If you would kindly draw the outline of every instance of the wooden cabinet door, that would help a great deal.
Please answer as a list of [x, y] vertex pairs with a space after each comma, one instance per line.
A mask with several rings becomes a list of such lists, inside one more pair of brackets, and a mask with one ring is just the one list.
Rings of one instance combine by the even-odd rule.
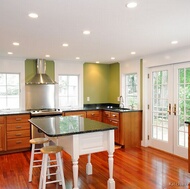
[[6, 147], [5, 145], [6, 143], [5, 139], [6, 140], [5, 126], [6, 128], [5, 123], [5, 117], [4, 116], [0, 116], [0, 151], [5, 151]]
[[84, 111], [75, 111], [71, 112], [66, 112], [65, 111], [64, 116], [74, 116], [75, 115], [80, 116], [86, 118], [86, 112]]
[[102, 111], [98, 110], [93, 110], [95, 111], [87, 111], [87, 118], [98, 121], [102, 121]]
[[119, 114], [118, 112], [104, 111], [103, 112], [103, 122], [111, 125], [116, 126], [119, 128], [114, 131], [115, 133], [115, 143], [120, 144], [120, 130], [119, 126], [120, 126], [119, 118]]

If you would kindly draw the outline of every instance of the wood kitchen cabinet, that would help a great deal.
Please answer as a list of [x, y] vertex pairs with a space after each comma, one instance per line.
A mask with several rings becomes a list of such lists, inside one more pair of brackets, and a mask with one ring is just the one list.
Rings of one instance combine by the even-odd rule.
[[3, 151], [5, 151], [6, 147], [6, 117], [4, 116], [0, 116], [0, 152]]
[[80, 116], [86, 118], [86, 111], [73, 111], [71, 112], [66, 112], [65, 111], [64, 116], [74, 116], [75, 115]]
[[134, 147], [139, 146], [141, 145], [142, 135], [142, 112], [140, 111], [135, 111], [121, 112], [107, 111], [103, 111], [103, 122], [107, 123], [111, 125], [117, 126], [118, 128], [119, 129], [115, 130], [115, 143], [116, 143], [125, 147], [124, 148]]
[[120, 144], [120, 129], [119, 116], [120, 116], [118, 112], [107, 111], [103, 111], [103, 122], [111, 125], [116, 126], [119, 128], [115, 130], [115, 143]]
[[30, 119], [30, 115], [28, 114], [18, 114], [16, 115], [12, 115], [6, 116], [7, 120], [7, 127], [6, 131], [7, 139], [7, 151], [12, 150], [19, 150], [28, 148], [29, 150], [30, 146], [30, 142], [29, 144], [30, 136], [30, 123], [27, 121]]
[[122, 143], [123, 143], [125, 148], [134, 147], [136, 147], [141, 146], [142, 134], [142, 111], [129, 111], [131, 112], [121, 113], [120, 114], [120, 119], [121, 131], [120, 135]]
[[102, 119], [102, 111], [100, 110], [90, 110], [92, 111], [87, 111], [86, 113], [86, 117], [92, 120], [100, 121], [101, 123]]

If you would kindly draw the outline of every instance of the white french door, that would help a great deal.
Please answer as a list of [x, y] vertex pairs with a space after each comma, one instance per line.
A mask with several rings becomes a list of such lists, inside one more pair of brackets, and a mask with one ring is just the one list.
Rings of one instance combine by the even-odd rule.
[[150, 106], [149, 138], [149, 146], [171, 153], [182, 157], [187, 158], [188, 153], [187, 149], [188, 145], [188, 128], [184, 121], [189, 120], [190, 114], [190, 62], [186, 63], [150, 68], [150, 79], [149, 77], [150, 85], [150, 96], [149, 101]]

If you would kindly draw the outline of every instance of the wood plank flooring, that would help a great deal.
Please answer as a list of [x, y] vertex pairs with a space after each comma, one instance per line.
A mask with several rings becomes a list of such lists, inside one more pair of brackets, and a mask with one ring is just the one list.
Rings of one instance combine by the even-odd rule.
[[[182, 159], [163, 152], [158, 151], [154, 149], [141, 147], [142, 148], [121, 149], [117, 149], [114, 154], [114, 177], [116, 185], [116, 189], [173, 189], [190, 188], [190, 173], [187, 172], [188, 168], [187, 160]], [[38, 189], [40, 170], [39, 168], [34, 168], [33, 179], [31, 183], [28, 182], [28, 176], [30, 157], [30, 152], [20, 152], [22, 153], [17, 153], [5, 155], [0, 155], [0, 189]], [[80, 156], [79, 163], [79, 180], [78, 184], [80, 189], [106, 189], [107, 185], [108, 173], [107, 152], [98, 153], [92, 154], [93, 175], [88, 176], [85, 172], [85, 168], [87, 160], [87, 155]], [[64, 171], [67, 189], [72, 189], [72, 164], [70, 156], [63, 151], [64, 165]], [[46, 187], [52, 189], [56, 188], [55, 184], [51, 184]]]

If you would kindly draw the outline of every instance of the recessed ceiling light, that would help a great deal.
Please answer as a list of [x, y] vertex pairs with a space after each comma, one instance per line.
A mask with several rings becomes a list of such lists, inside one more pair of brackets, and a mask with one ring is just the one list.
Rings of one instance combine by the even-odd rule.
[[112, 60], [115, 60], [115, 57], [111, 57]]
[[84, 30], [83, 33], [85, 35], [89, 35], [90, 33], [90, 31], [88, 30]]
[[96, 63], [101, 63], [98, 61], [96, 61]]
[[171, 44], [177, 44], [179, 42], [175, 40], [176, 41], [172, 41]]
[[76, 57], [77, 60], [81, 58], [80, 57]]
[[66, 47], [70, 46], [66, 43], [62, 43], [64, 44], [62, 46]]
[[38, 14], [34, 13], [30, 13], [28, 16], [32, 18], [38, 18]]
[[8, 52], [9, 56], [10, 55], [14, 54], [12, 52]]
[[137, 53], [133, 51], [132, 53], [131, 51], [131, 55], [135, 55]]
[[129, 2], [131, 3], [127, 3], [126, 6], [129, 8], [134, 8], [138, 5], [137, 4], [136, 2]]
[[14, 47], [15, 46], [19, 46], [19, 43], [17, 42], [13, 42]]
[[51, 56], [47, 54], [46, 56], [45, 54], [45, 57], [49, 57]]

